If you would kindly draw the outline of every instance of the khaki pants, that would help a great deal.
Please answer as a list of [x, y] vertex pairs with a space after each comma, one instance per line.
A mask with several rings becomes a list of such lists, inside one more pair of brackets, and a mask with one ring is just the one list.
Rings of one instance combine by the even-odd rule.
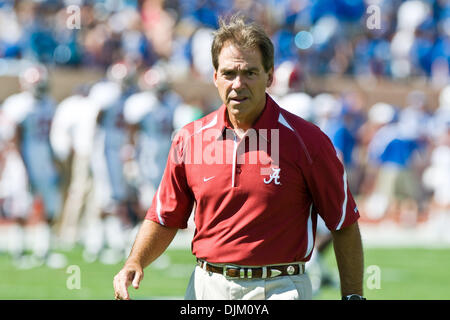
[[67, 189], [67, 197], [64, 204], [59, 227], [59, 235], [62, 241], [69, 245], [74, 245], [77, 239], [78, 231], [78, 226], [83, 207], [85, 203], [85, 198], [90, 190], [91, 186], [91, 180], [89, 168], [90, 164], [90, 158], [76, 153], [73, 155], [72, 162], [70, 184]]
[[197, 265], [191, 276], [185, 295], [185, 300], [287, 300], [312, 300], [312, 289], [310, 280], [307, 274], [288, 276], [282, 276], [264, 279], [227, 279], [221, 274], [205, 271]]

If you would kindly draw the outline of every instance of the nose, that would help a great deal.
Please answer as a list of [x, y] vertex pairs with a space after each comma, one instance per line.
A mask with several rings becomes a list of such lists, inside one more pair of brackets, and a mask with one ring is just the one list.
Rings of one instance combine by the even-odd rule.
[[239, 75], [237, 75], [233, 80], [232, 87], [233, 89], [237, 89], [242, 88], [243, 84], [244, 84], [241, 76]]

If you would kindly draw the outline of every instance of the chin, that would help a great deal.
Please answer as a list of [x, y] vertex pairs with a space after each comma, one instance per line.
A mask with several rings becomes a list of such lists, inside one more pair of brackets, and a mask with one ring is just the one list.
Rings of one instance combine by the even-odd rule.
[[247, 109], [244, 105], [240, 104], [231, 104], [228, 109], [232, 114], [237, 116], [242, 115], [246, 113]]

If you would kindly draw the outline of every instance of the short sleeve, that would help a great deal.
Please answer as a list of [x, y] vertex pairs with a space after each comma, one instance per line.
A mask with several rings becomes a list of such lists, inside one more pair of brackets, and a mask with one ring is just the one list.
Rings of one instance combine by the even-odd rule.
[[328, 137], [322, 132], [320, 132], [317, 141], [317, 152], [313, 155], [313, 159], [305, 175], [310, 190], [314, 205], [319, 214], [323, 219], [329, 230], [337, 230], [350, 225], [357, 221], [359, 217], [359, 213], [355, 202], [348, 185], [347, 175], [344, 166], [337, 156], [335, 148]]
[[188, 185], [185, 170], [185, 165], [182, 160], [183, 158], [183, 140], [181, 135], [177, 135], [173, 141], [162, 179], [160, 184], [155, 194], [151, 205], [148, 210], [145, 218], [153, 221], [168, 227], [174, 227], [182, 229], [187, 228], [187, 222], [191, 213], [194, 203], [194, 197], [191, 190]]

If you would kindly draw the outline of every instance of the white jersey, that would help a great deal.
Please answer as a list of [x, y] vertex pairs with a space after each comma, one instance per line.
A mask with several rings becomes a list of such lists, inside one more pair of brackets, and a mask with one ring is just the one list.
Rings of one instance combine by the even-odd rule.
[[301, 92], [296, 92], [294, 93], [289, 93], [278, 99], [276, 101], [281, 107], [290, 112], [308, 121], [313, 121], [313, 112], [314, 112], [312, 104], [312, 98], [308, 94]]
[[29, 213], [31, 208], [32, 198], [28, 190], [28, 183], [26, 169], [19, 154], [14, 150], [9, 150], [7, 153], [0, 157], [0, 198], [2, 206], [1, 211], [5, 213], [8, 218], [24, 217]]
[[128, 123], [138, 125], [139, 129], [137, 146], [137, 159], [142, 177], [156, 188], [161, 180], [171, 143], [172, 125], [173, 112], [171, 107], [166, 105], [159, 101], [154, 93], [150, 92], [140, 92], [131, 96], [126, 100], [124, 110], [125, 121]]
[[123, 113], [124, 102], [127, 97], [122, 91], [121, 87], [117, 83], [105, 81], [106, 82], [100, 82], [93, 86], [89, 95], [89, 97], [93, 102], [97, 104], [100, 110], [101, 116], [99, 123], [99, 129], [103, 131], [105, 135], [105, 147], [108, 149], [115, 149], [118, 153], [127, 140], [127, 136], [125, 123]]
[[76, 153], [83, 156], [89, 156], [92, 151], [95, 127], [95, 123], [98, 112], [98, 106], [89, 99], [80, 95], [74, 95], [64, 99], [58, 106], [52, 124], [50, 135], [50, 141], [56, 156], [61, 160], [66, 160], [72, 150]]
[[4, 114], [0, 108], [0, 212], [4, 213], [8, 218], [15, 217], [24, 217], [29, 211], [31, 204], [31, 197], [28, 191], [28, 184], [26, 171], [24, 165], [20, 156], [12, 145], [12, 140], [14, 136], [14, 125]]
[[0, 154], [4, 148], [6, 148], [7, 144], [11, 143], [12, 139], [14, 138], [15, 130], [15, 126], [13, 122], [9, 119], [6, 116], [1, 108], [0, 109]]

